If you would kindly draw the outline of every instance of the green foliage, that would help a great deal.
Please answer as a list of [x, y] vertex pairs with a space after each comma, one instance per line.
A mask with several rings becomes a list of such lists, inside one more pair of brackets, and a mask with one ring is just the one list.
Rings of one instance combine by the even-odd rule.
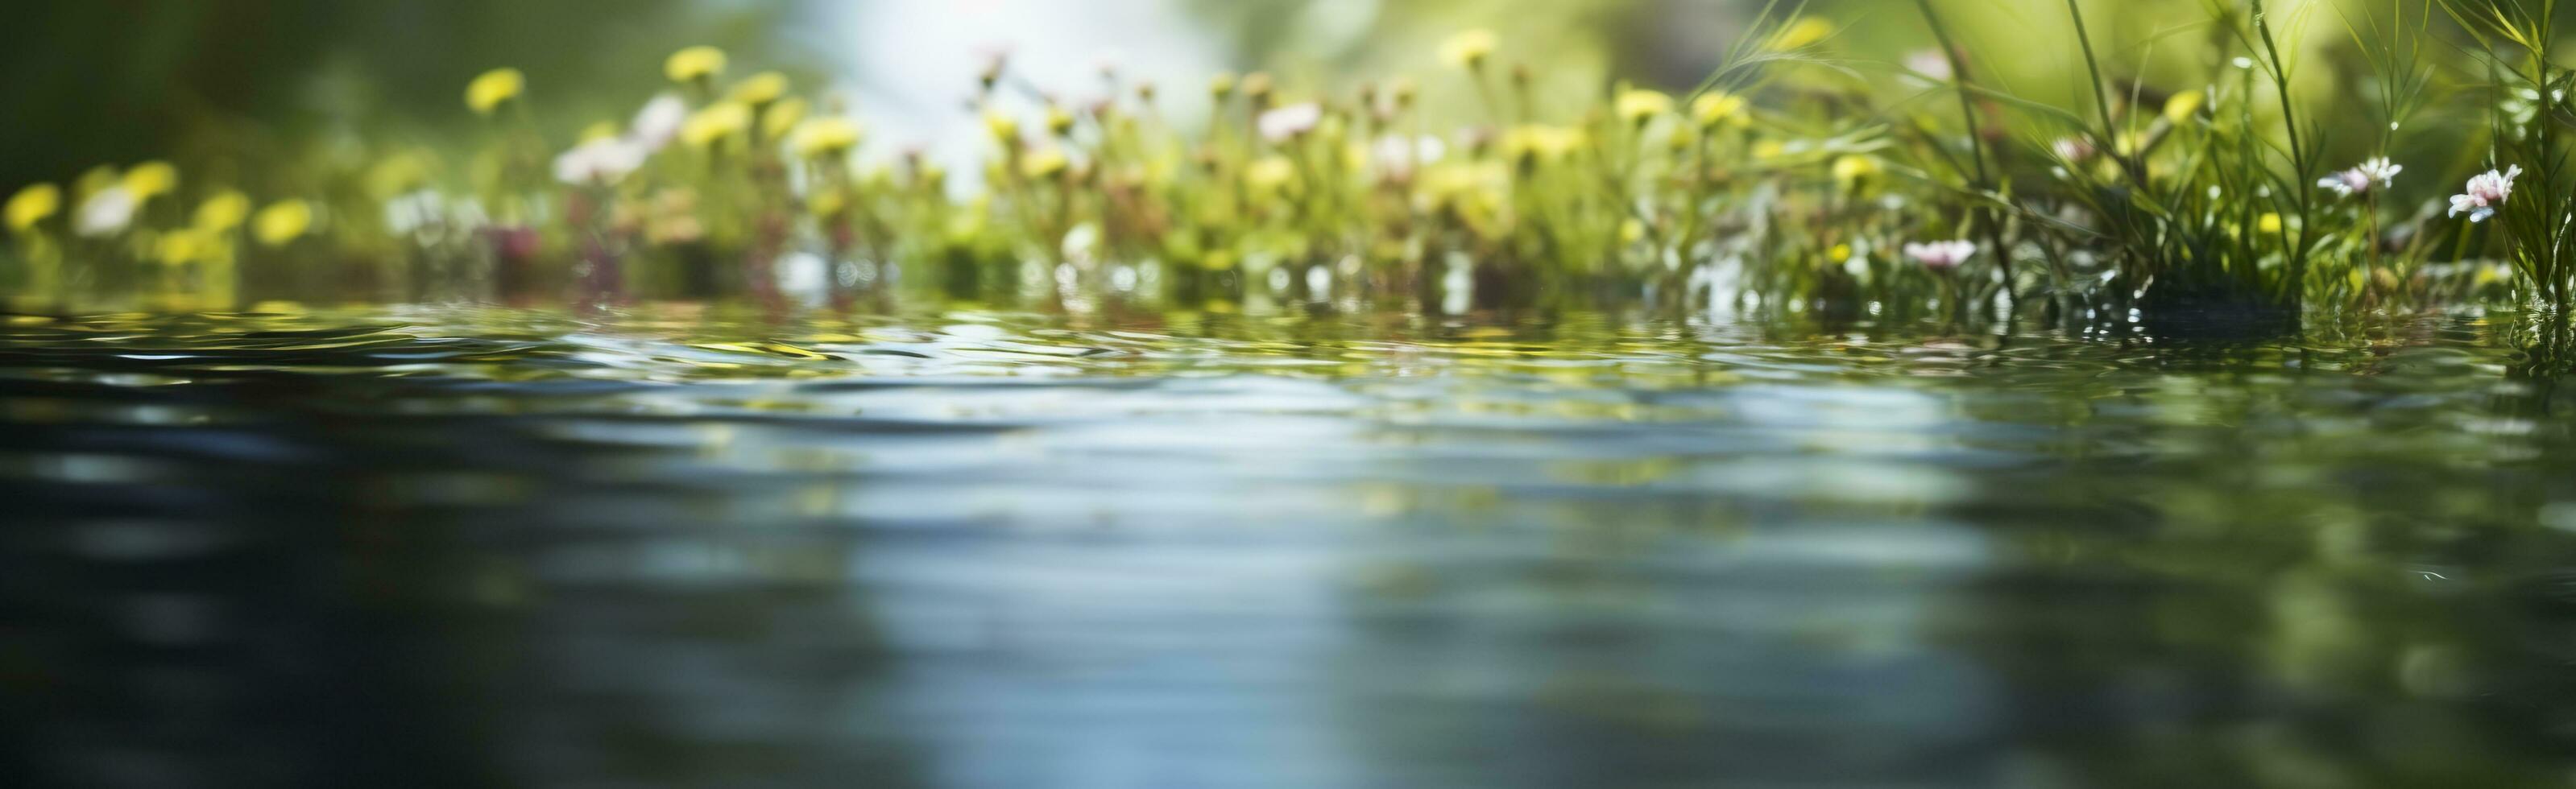
[[[2113, 45], [2080, 1], [2033, 0], [2067, 25], [2079, 84], [2067, 102], [2016, 89], [1956, 32], [1961, 3], [1915, 2], [1929, 48], [1896, 65], [1856, 59], [1836, 43], [1845, 28], [1789, 1], [1762, 5], [1697, 88], [1675, 96], [1621, 82], [1558, 96], [1494, 33], [1469, 30], [1438, 48], [1448, 68], [1434, 77], [1392, 76], [1338, 91], [1283, 83], [1265, 74], [1220, 77], [1209, 89], [1216, 111], [1199, 123], [1168, 116], [1153, 87], [1107, 77], [1110, 96], [1081, 104], [1043, 96], [1026, 112], [1005, 57], [977, 76], [988, 151], [977, 171], [953, 176], [919, 154], [869, 145], [861, 121], [827, 96], [796, 96], [781, 73], [726, 82], [721, 51], [688, 49], [666, 64], [672, 86], [631, 123], [604, 125], [569, 143], [517, 71], [494, 71], [467, 92], [483, 141], [469, 152], [362, 139], [269, 202], [316, 207], [312, 229], [264, 239], [256, 222], [208, 226], [197, 207], [259, 185], [217, 175], [139, 189], [135, 169], [99, 171], [59, 189], [42, 217], [10, 211], [19, 302], [41, 306], [160, 286], [158, 306], [228, 306], [235, 298], [321, 298], [353, 280], [372, 298], [450, 295], [616, 300], [639, 296], [779, 295], [780, 266], [820, 262], [841, 299], [893, 280], [927, 284], [958, 298], [1082, 300], [1108, 291], [1222, 307], [1245, 298], [1374, 303], [1428, 311], [1646, 293], [1673, 303], [1972, 317], [2407, 307], [2496, 296], [2490, 249], [2512, 262], [2521, 297], [2560, 306], [2570, 297], [2567, 147], [2569, 73], [2550, 64], [2555, 0], [2397, 0], [2340, 15], [2350, 47], [2316, 45], [2321, 4], [2281, 17], [2267, 0], [2204, 0], [2202, 19]], [[2477, 129], [2490, 167], [2524, 173], [2508, 196], [2502, 174], [2473, 184], [2448, 215], [2399, 189], [2466, 176], [2469, 162], [2390, 162], [2420, 128]], [[2361, 83], [2352, 100], [2319, 103], [2300, 88], [2321, 68]], [[2158, 86], [2140, 78], [2157, 46], [2193, 53]], [[2428, 57], [2437, 17], [2458, 23], [2456, 60]], [[138, 204], [113, 224], [96, 221], [121, 198]]]

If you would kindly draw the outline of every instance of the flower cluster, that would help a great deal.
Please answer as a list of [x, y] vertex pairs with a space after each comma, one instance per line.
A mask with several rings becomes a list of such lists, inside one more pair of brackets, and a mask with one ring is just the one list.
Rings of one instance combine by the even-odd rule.
[[[267, 267], [366, 265], [466, 272], [504, 299], [551, 290], [610, 300], [655, 287], [681, 295], [768, 295], [817, 282], [843, 300], [868, 283], [926, 282], [975, 299], [1023, 287], [1161, 289], [1173, 298], [1222, 304], [1265, 289], [1285, 298], [1431, 298], [1450, 286], [1543, 294], [1598, 280], [1716, 299], [1714, 281], [1769, 295], [1859, 297], [1887, 304], [2021, 300], [2027, 294], [2123, 301], [2164, 278], [2173, 255], [2274, 293], [2382, 294], [2413, 286], [2397, 279], [2422, 261], [2430, 216], [2382, 232], [2382, 203], [2406, 168], [2381, 155], [2322, 177], [2242, 119], [2276, 112], [2246, 92], [2216, 86], [2095, 107], [2099, 128], [2002, 122], [2009, 105], [1967, 87], [1966, 50], [1917, 50], [1887, 77], [1887, 96], [1842, 79], [1801, 81], [1758, 74], [1831, 46], [1840, 26], [1800, 17], [1759, 32], [1713, 84], [1684, 94], [1619, 81], [1580, 96], [1548, 95], [1492, 30], [1460, 31], [1430, 53], [1450, 68], [1435, 79], [1385, 78], [1349, 91], [1318, 90], [1261, 73], [1215, 75], [1206, 84], [1212, 112], [1194, 125], [1104, 57], [1095, 87], [1035, 85], [1042, 75], [1015, 75], [1009, 49], [987, 51], [963, 102], [982, 126], [984, 155], [960, 173], [920, 149], [877, 144], [844, 97], [803, 91], [782, 71], [732, 75], [735, 59], [715, 47], [685, 47], [659, 63], [669, 84], [628, 115], [554, 138], [526, 74], [502, 67], [466, 79], [462, 99], [484, 134], [471, 152], [385, 146], [367, 166], [329, 170], [262, 206], [236, 181], [182, 182], [178, 165], [155, 160], [21, 189], [0, 210], [17, 260], [64, 259], [83, 266], [159, 265], [169, 282], [205, 287]], [[2472, 177], [2447, 214], [2480, 223], [2501, 210], [2522, 167]], [[1953, 107], [1908, 99], [1928, 85], [1958, 94]], [[2415, 243], [2394, 265], [2375, 266], [2394, 238]], [[2309, 200], [2312, 191], [2359, 199], [2339, 205]], [[1438, 117], [1425, 105], [1475, 110]]]

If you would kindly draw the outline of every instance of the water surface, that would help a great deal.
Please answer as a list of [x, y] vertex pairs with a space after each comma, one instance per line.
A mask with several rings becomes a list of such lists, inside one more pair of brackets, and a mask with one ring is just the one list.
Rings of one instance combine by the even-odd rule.
[[44, 786], [1797, 787], [2563, 786], [2576, 769], [2576, 401], [2518, 345], [2511, 320], [2457, 314], [2370, 319], [2287, 337], [2185, 342], [1589, 314], [1483, 321], [1394, 316], [940, 312], [786, 319], [669, 304], [604, 315], [455, 308], [11, 320], [0, 338], [0, 662], [10, 760]]

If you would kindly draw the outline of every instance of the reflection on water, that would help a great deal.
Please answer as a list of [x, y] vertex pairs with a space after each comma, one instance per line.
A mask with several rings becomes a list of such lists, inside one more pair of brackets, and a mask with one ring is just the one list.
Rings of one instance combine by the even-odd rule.
[[2439, 316], [2318, 330], [2298, 340], [2172, 345], [1679, 322], [1594, 313], [1500, 326], [1388, 317], [1146, 316], [1075, 318], [963, 312], [775, 323], [662, 306], [603, 322], [537, 313], [461, 310], [15, 322], [0, 331], [0, 674], [10, 759], [48, 786], [1050, 786], [2557, 786], [2576, 766], [2576, 467], [2568, 400], [2514, 343], [2511, 321]]

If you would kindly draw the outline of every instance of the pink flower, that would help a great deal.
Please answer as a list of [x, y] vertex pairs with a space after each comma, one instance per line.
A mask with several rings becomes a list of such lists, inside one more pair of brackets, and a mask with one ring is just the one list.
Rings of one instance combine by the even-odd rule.
[[2464, 194], [2452, 196], [2448, 216], [2456, 216], [2465, 211], [2469, 213], [2472, 222], [2479, 222], [2495, 214], [2497, 207], [2509, 197], [2515, 178], [2522, 172], [2517, 164], [2500, 173], [2494, 170], [2472, 177], [2467, 183]]
[[2318, 181], [2318, 186], [2336, 191], [2339, 196], [2347, 197], [2392, 185], [2393, 178], [2403, 170], [2402, 166], [2394, 164], [2384, 157], [2368, 159], [2354, 168], [2336, 173]]
[[1975, 253], [1978, 248], [1974, 242], [1965, 240], [1952, 240], [1923, 243], [1905, 243], [1901, 249], [1905, 255], [1929, 269], [1945, 271], [1955, 268]]

